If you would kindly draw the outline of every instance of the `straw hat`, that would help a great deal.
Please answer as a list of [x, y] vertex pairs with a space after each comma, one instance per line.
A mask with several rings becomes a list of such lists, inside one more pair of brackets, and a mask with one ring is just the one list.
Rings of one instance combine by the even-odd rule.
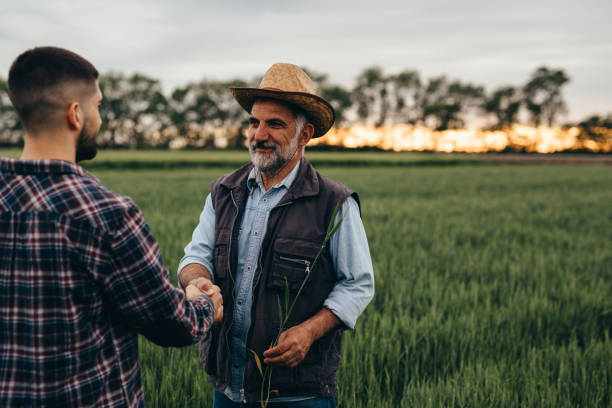
[[262, 79], [258, 88], [238, 87], [230, 87], [230, 91], [239, 104], [250, 114], [255, 98], [267, 98], [280, 100], [294, 105], [301, 109], [307, 114], [315, 129], [313, 138], [323, 136], [333, 125], [335, 118], [334, 108], [324, 99], [316, 95], [314, 83], [302, 69], [295, 65], [284, 63], [276, 63], [269, 68]]

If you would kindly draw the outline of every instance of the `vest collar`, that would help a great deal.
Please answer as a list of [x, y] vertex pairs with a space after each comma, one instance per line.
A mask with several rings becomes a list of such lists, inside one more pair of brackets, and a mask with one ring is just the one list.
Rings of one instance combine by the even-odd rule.
[[[294, 166], [286, 177], [280, 182], [269, 188], [272, 189], [276, 189], [284, 187], [287, 190], [289, 190], [296, 178], [302, 161], [298, 161]], [[253, 168], [249, 173], [247, 181], [247, 185], [249, 192], [252, 192], [253, 188], [261, 188], [263, 182], [261, 172]]]
[[[310, 196], [316, 196], [319, 192], [319, 182], [317, 173], [314, 169], [311, 164], [306, 158], [302, 157], [297, 175], [293, 183], [279, 204], [300, 198]], [[253, 164], [249, 163], [232, 173], [222, 177], [219, 184], [230, 190], [238, 190], [246, 188], [248, 176], [253, 168]]]

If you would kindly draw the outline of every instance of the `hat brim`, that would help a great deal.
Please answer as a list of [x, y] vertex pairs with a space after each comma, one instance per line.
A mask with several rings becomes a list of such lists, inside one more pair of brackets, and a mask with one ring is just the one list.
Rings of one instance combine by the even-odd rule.
[[333, 107], [324, 99], [314, 94], [255, 88], [239, 87], [230, 87], [229, 89], [236, 100], [246, 111], [250, 113], [255, 100], [259, 98], [275, 99], [289, 103], [296, 106], [305, 112], [308, 116], [314, 127], [314, 131], [313, 138], [321, 137], [331, 128], [335, 120], [335, 113]]

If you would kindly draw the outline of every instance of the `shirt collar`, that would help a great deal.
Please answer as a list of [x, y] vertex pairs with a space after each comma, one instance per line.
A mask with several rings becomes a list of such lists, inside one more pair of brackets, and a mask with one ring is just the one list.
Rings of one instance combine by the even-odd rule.
[[99, 182], [98, 179], [79, 165], [71, 162], [55, 159], [33, 160], [21, 160], [2, 157], [4, 158], [0, 158], [0, 170], [4, 172], [11, 172], [21, 174], [75, 174], [80, 176], [92, 178]]
[[[271, 187], [270, 190], [272, 189], [284, 187], [287, 189], [289, 189], [295, 180], [297, 176], [300, 166], [301, 160], [298, 160], [296, 164], [289, 174], [280, 182], [274, 186]], [[252, 192], [254, 186], [258, 185], [263, 187], [263, 182], [260, 171], [254, 167], [249, 173], [247, 181], [247, 185], [250, 192]]]

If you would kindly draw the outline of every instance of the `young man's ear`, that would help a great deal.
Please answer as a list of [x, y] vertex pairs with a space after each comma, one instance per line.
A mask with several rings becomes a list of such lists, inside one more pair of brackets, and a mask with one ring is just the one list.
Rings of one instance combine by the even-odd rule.
[[67, 123], [70, 129], [74, 130], [78, 130], [82, 125], [82, 114], [83, 116], [82, 110], [78, 102], [71, 102], [66, 109], [66, 115]]

